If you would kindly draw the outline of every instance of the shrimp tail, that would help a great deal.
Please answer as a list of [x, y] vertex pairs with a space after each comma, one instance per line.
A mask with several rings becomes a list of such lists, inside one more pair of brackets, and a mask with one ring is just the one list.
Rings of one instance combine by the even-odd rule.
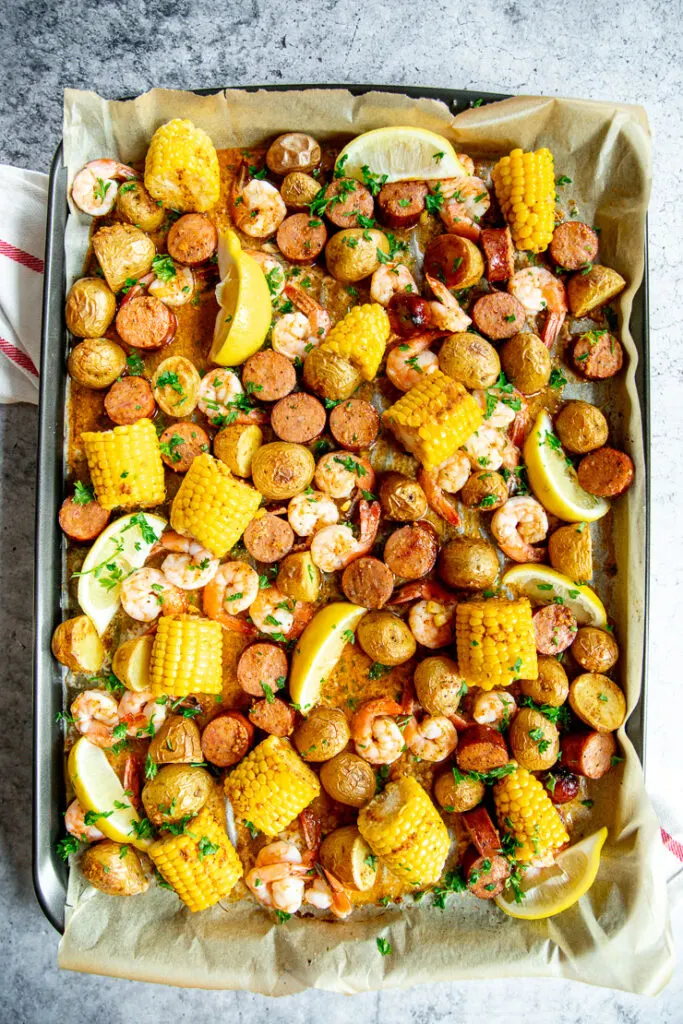
[[420, 599], [430, 599], [452, 603], [454, 599], [454, 595], [448, 590], [435, 581], [418, 581], [407, 584], [399, 589], [392, 597], [388, 604], [392, 605], [401, 604]]
[[541, 333], [541, 339], [546, 346], [550, 349], [554, 344], [565, 320], [566, 312], [548, 312]]
[[373, 543], [377, 533], [381, 516], [381, 504], [377, 502], [368, 503], [364, 498], [359, 502], [360, 532], [359, 541], [362, 546], [369, 548]]
[[220, 611], [215, 617], [222, 627], [230, 632], [236, 632], [246, 636], [254, 636], [258, 635], [258, 629], [243, 619], [231, 615], [226, 612]]
[[456, 509], [436, 483], [436, 475], [420, 468], [417, 478], [424, 491], [431, 508], [449, 524], [455, 526], [461, 526], [461, 519]]

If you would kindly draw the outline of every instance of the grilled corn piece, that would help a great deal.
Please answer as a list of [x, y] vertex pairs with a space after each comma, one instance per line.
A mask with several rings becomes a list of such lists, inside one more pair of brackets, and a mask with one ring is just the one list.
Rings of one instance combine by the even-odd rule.
[[159, 617], [151, 654], [149, 672], [149, 687], [155, 695], [165, 694], [175, 697], [181, 697], [193, 693], [222, 694], [222, 628], [218, 622], [193, 615], [175, 615]]
[[105, 509], [110, 510], [117, 507], [154, 506], [161, 504], [165, 499], [164, 469], [155, 428], [150, 419], [141, 419], [132, 424], [115, 427], [108, 431], [82, 433], [81, 437], [97, 499]]
[[389, 426], [401, 444], [417, 458], [428, 469], [437, 466], [453, 455], [484, 421], [480, 406], [461, 384], [437, 370], [427, 375], [383, 413], [383, 422]]
[[230, 799], [236, 819], [248, 823], [267, 836], [274, 836], [287, 827], [320, 792], [320, 787], [317, 777], [299, 757], [288, 740], [271, 735], [252, 750], [237, 766], [225, 780], [225, 794]]
[[156, 129], [146, 156], [144, 182], [148, 192], [165, 206], [184, 212], [204, 212], [213, 207], [219, 199], [220, 185], [219, 165], [215, 148], [209, 136], [189, 120], [174, 119]]
[[456, 639], [459, 666], [466, 681], [487, 690], [500, 686], [508, 686], [515, 678], [536, 679], [538, 675], [535, 639], [530, 602], [525, 597], [516, 600], [492, 599], [463, 602], [456, 607]]
[[192, 537], [217, 557], [222, 557], [239, 539], [258, 509], [262, 496], [258, 491], [232, 475], [224, 464], [207, 453], [203, 453], [194, 459], [173, 501], [170, 518], [173, 529], [184, 535]]
[[365, 380], [372, 380], [376, 375], [382, 360], [390, 330], [388, 315], [378, 302], [354, 307], [334, 326], [325, 340], [319, 346], [320, 350], [333, 352], [350, 362], [360, 373]]
[[228, 896], [243, 873], [242, 864], [226, 833], [207, 808], [203, 808], [196, 817], [188, 822], [184, 832], [179, 835], [166, 835], [154, 842], [148, 851], [158, 871], [192, 912], [208, 908]]
[[546, 249], [552, 239], [554, 224], [555, 194], [554, 163], [552, 154], [546, 147], [535, 152], [524, 152], [520, 149], [515, 149], [507, 156], [500, 159], [493, 169], [492, 176], [497, 198], [510, 228], [514, 243], [518, 249], [539, 253]]
[[497, 782], [493, 788], [496, 813], [501, 830], [507, 830], [512, 836], [516, 846], [513, 855], [518, 861], [542, 865], [551, 863], [556, 851], [568, 841], [569, 837], [559, 814], [541, 781], [524, 768], [517, 767], [516, 771]]
[[427, 793], [414, 777], [405, 776], [391, 783], [358, 812], [358, 829], [373, 851], [395, 875], [416, 888], [422, 888], [434, 884], [440, 877], [450, 845], [447, 829]]

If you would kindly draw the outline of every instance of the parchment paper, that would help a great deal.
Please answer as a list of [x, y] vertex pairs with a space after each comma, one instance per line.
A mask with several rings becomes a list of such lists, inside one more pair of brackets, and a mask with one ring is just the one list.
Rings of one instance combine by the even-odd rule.
[[[248, 901], [192, 915], [172, 894], [157, 887], [132, 899], [111, 898], [89, 888], [75, 869], [70, 874], [65, 934], [60, 945], [59, 962], [62, 968], [185, 986], [249, 990], [281, 996], [312, 987], [347, 993], [445, 980], [521, 976], [562, 977], [652, 995], [666, 985], [674, 965], [657, 823], [646, 795], [640, 763], [622, 726], [618, 735], [626, 761], [595, 786], [594, 828], [606, 823], [610, 831], [596, 882], [581, 902], [554, 919], [525, 923], [504, 916], [496, 907], [468, 897], [451, 897], [444, 912], [424, 904], [356, 915], [343, 924], [296, 918], [279, 927]], [[554, 152], [556, 173], [569, 175], [581, 218], [600, 227], [601, 259], [625, 276], [629, 286], [619, 299], [621, 338], [628, 354], [626, 371], [609, 384], [616, 391], [619, 416], [612, 418], [615, 443], [627, 447], [636, 464], [636, 483], [615, 508], [613, 525], [617, 572], [607, 597], [622, 645], [621, 677], [631, 712], [640, 693], [644, 619], [644, 459], [640, 414], [634, 377], [639, 356], [627, 328], [634, 295], [642, 279], [646, 213], [651, 179], [649, 128], [642, 108], [577, 100], [519, 97], [454, 115], [440, 102], [378, 92], [354, 98], [346, 89], [276, 92], [231, 90], [208, 97], [157, 89], [129, 102], [107, 101], [90, 92], [65, 91], [64, 146], [70, 178], [89, 159], [107, 155], [127, 161], [142, 158], [154, 129], [172, 117], [188, 117], [210, 134], [217, 147], [254, 145], [287, 130], [305, 130], [325, 140], [392, 124], [420, 124], [443, 134], [466, 152], [495, 156], [521, 145], [525, 149], [547, 146]], [[87, 244], [89, 219], [72, 210], [67, 231], [67, 274], [78, 276]], [[375, 944], [379, 935], [390, 940], [394, 953], [382, 958]]]

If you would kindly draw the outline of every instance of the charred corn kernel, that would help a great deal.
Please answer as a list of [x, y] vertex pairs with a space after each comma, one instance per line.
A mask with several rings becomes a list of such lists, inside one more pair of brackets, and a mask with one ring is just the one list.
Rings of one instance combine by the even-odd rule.
[[448, 833], [441, 817], [427, 793], [414, 777], [404, 776], [390, 783], [358, 813], [358, 829], [373, 851], [395, 875], [417, 888], [434, 884], [440, 877], [450, 845]]
[[320, 792], [320, 787], [317, 777], [307, 765], [301, 760], [288, 740], [274, 736], [270, 736], [249, 753], [225, 779], [225, 792], [230, 801], [237, 820], [250, 823], [259, 831], [272, 838], [289, 825]]
[[515, 678], [536, 679], [538, 675], [535, 639], [530, 602], [526, 597], [515, 600], [491, 599], [459, 603], [456, 609], [456, 640], [459, 666], [466, 681], [487, 690], [500, 686], [508, 686]]
[[461, 384], [437, 370], [427, 375], [383, 413], [383, 422], [389, 426], [401, 444], [417, 458], [427, 468], [433, 468], [452, 456], [483, 422], [482, 412], [476, 401]]
[[493, 169], [492, 176], [497, 197], [510, 228], [513, 240], [518, 249], [539, 253], [546, 249], [552, 239], [554, 224], [555, 196], [554, 163], [552, 154], [546, 147], [535, 152], [524, 152], [520, 149], [515, 149], [507, 156], [500, 159]]
[[176, 615], [159, 617], [151, 654], [149, 672], [150, 688], [155, 695], [163, 694], [179, 697], [193, 693], [222, 694], [222, 628], [218, 622], [193, 615]]
[[132, 424], [115, 427], [108, 431], [82, 433], [81, 437], [97, 500], [107, 511], [117, 507], [156, 506], [165, 501], [164, 469], [155, 428], [150, 419], [141, 419]]
[[374, 379], [381, 363], [390, 331], [388, 315], [382, 306], [377, 303], [372, 303], [354, 307], [334, 326], [325, 340], [319, 346], [322, 350], [331, 351], [350, 362], [366, 380]]
[[517, 767], [516, 771], [497, 782], [493, 787], [495, 807], [500, 828], [511, 833], [517, 845], [514, 854], [516, 860], [540, 864], [551, 862], [555, 852], [568, 841], [569, 837], [559, 814], [541, 781], [524, 768]]
[[215, 148], [209, 136], [189, 120], [173, 119], [157, 129], [153, 136], [146, 156], [144, 182], [150, 194], [165, 206], [184, 212], [190, 211], [201, 212], [207, 211], [217, 203], [220, 190], [219, 164]]
[[217, 557], [222, 557], [240, 538], [259, 507], [262, 495], [252, 487], [233, 476], [224, 464], [206, 452], [194, 459], [173, 501], [170, 518], [173, 529], [184, 535], [192, 537]]
[[167, 835], [152, 843], [148, 852], [158, 871], [192, 912], [208, 908], [228, 896], [243, 873], [242, 864], [226, 833], [207, 808], [203, 808], [196, 816], [187, 823], [184, 833], [180, 835]]

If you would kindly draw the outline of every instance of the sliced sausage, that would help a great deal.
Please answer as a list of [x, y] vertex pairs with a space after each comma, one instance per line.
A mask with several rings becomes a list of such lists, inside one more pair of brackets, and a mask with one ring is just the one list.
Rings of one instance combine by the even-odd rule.
[[419, 522], [402, 527], [391, 534], [386, 543], [384, 551], [384, 561], [395, 575], [408, 580], [420, 579], [434, 568], [438, 552], [438, 541], [435, 531], [426, 523]]
[[190, 213], [182, 216], [171, 226], [167, 239], [167, 249], [170, 256], [181, 263], [192, 266], [205, 262], [214, 254], [217, 248], [218, 239], [216, 227], [205, 215], [197, 213]]
[[245, 362], [242, 373], [242, 382], [246, 390], [260, 401], [273, 402], [283, 398], [293, 390], [296, 384], [296, 371], [291, 361], [282, 354], [269, 349], [257, 352]]
[[145, 378], [137, 376], [129, 376], [115, 382], [106, 394], [104, 401], [105, 410], [112, 422], [118, 425], [132, 424], [143, 418], [151, 418], [157, 409], [151, 386]]
[[260, 518], [251, 520], [243, 533], [243, 541], [250, 555], [258, 561], [265, 563], [274, 563], [285, 557], [291, 549], [294, 543], [294, 533], [287, 520], [270, 513], [266, 513]]
[[396, 334], [403, 338], [408, 338], [430, 327], [432, 320], [432, 314], [428, 301], [419, 296], [403, 292], [399, 292], [392, 296], [387, 307], [391, 329]]
[[177, 327], [177, 320], [174, 313], [158, 298], [148, 295], [136, 296], [121, 306], [116, 318], [116, 330], [122, 341], [131, 347], [145, 349], [158, 349], [171, 342]]
[[371, 557], [362, 557], [352, 562], [343, 572], [341, 583], [342, 589], [345, 595], [350, 602], [369, 609], [381, 609], [388, 601], [393, 591], [394, 577], [390, 569], [381, 560]]
[[616, 374], [621, 370], [623, 363], [623, 349], [621, 343], [611, 334], [605, 330], [594, 330], [581, 335], [574, 345], [572, 352], [572, 360], [574, 367], [578, 373], [589, 379], [596, 380], [608, 379]]
[[612, 765], [612, 757], [616, 754], [617, 746], [613, 733], [602, 733], [595, 731], [582, 731], [564, 735], [561, 740], [561, 755], [562, 765], [569, 771], [590, 779], [599, 779], [607, 773]]
[[489, 283], [494, 283], [506, 281], [511, 278], [514, 272], [514, 249], [510, 229], [506, 228], [482, 228], [479, 241], [486, 259], [486, 276]]
[[524, 307], [514, 296], [504, 292], [491, 292], [479, 298], [469, 312], [477, 329], [491, 339], [498, 340], [509, 338], [522, 331], [526, 318]]
[[561, 224], [555, 229], [549, 249], [551, 257], [559, 268], [572, 271], [578, 270], [594, 261], [598, 253], [599, 241], [597, 233], [585, 223], [576, 221], [570, 221]]
[[551, 604], [538, 609], [533, 615], [533, 622], [536, 646], [537, 651], [542, 654], [554, 656], [568, 648], [574, 640], [578, 629], [576, 618], [567, 607], [557, 604]]
[[242, 653], [239, 659], [236, 672], [238, 683], [245, 692], [253, 696], [263, 697], [269, 690], [274, 694], [284, 686], [288, 672], [288, 664], [285, 652], [277, 644], [266, 642], [256, 642], [247, 647]]
[[509, 759], [507, 747], [504, 738], [498, 730], [488, 726], [476, 724], [463, 730], [459, 735], [459, 741], [456, 753], [456, 761], [461, 771], [469, 771], [488, 772], [507, 763]]
[[324, 213], [332, 223], [341, 228], [364, 226], [358, 222], [358, 215], [371, 220], [374, 212], [374, 201], [370, 192], [364, 185], [354, 178], [336, 178], [325, 187], [324, 198], [329, 200]]
[[268, 698], [254, 702], [250, 710], [250, 720], [253, 725], [274, 736], [283, 737], [290, 735], [294, 731], [295, 717], [294, 709], [275, 696], [272, 700]]
[[496, 853], [500, 848], [500, 835], [488, 812], [482, 805], [462, 814], [462, 820], [469, 834], [472, 843], [481, 856], [486, 857]]
[[228, 767], [239, 762], [247, 753], [253, 743], [254, 729], [250, 721], [242, 714], [236, 711], [228, 711], [218, 715], [207, 724], [201, 736], [201, 742], [202, 752], [205, 760], [219, 767]]
[[488, 856], [481, 856], [472, 844], [465, 851], [462, 861], [462, 870], [469, 889], [475, 896], [481, 899], [492, 899], [503, 891], [507, 879], [510, 873], [510, 867], [508, 861], [502, 855], [494, 853]]
[[159, 446], [163, 462], [170, 468], [178, 473], [186, 473], [196, 457], [204, 452], [210, 451], [210, 443], [209, 438], [205, 431], [195, 423], [189, 422], [178, 422], [164, 429], [159, 439]]
[[77, 504], [72, 497], [68, 497], [62, 504], [59, 514], [59, 523], [61, 528], [68, 537], [77, 542], [88, 542], [94, 540], [108, 524], [110, 517], [110, 512], [104, 509], [94, 498], [84, 504]]
[[581, 459], [577, 470], [579, 482], [586, 491], [598, 497], [611, 498], [621, 495], [631, 486], [634, 478], [634, 465], [630, 457], [625, 453], [609, 447], [605, 446], [588, 454]]
[[425, 209], [425, 198], [429, 190], [425, 182], [415, 181], [405, 181], [386, 184], [381, 188], [377, 200], [379, 211], [378, 217], [381, 222], [390, 228], [409, 228], [417, 224], [422, 213]]
[[325, 427], [326, 421], [326, 414], [324, 406], [318, 399], [306, 393], [301, 392], [289, 395], [277, 402], [271, 413], [271, 425], [274, 432], [281, 440], [294, 443], [305, 444], [313, 440], [321, 434]]
[[554, 804], [561, 804], [569, 802], [575, 798], [579, 791], [579, 783], [578, 779], [575, 775], [563, 768], [555, 769], [546, 776], [545, 782], [545, 786], [548, 791]]
[[292, 171], [310, 171], [320, 163], [322, 155], [321, 148], [317, 141], [309, 134], [298, 132], [282, 134], [276, 138], [269, 148], [266, 155], [266, 164], [275, 175], [284, 176]]
[[365, 400], [357, 399], [350, 399], [340, 403], [331, 411], [329, 423], [331, 433], [341, 447], [354, 451], [358, 451], [372, 445], [376, 439], [379, 432], [379, 416], [374, 406]]
[[297, 213], [285, 218], [278, 229], [276, 237], [277, 244], [281, 252], [289, 262], [300, 264], [307, 264], [313, 262], [320, 254], [324, 248], [327, 240], [327, 230], [322, 220], [312, 216], [308, 213]]
[[425, 273], [434, 277], [450, 288], [466, 288], [476, 283], [484, 272], [484, 262], [480, 251], [472, 241], [451, 233], [445, 233], [432, 240], [425, 251], [424, 264]]

